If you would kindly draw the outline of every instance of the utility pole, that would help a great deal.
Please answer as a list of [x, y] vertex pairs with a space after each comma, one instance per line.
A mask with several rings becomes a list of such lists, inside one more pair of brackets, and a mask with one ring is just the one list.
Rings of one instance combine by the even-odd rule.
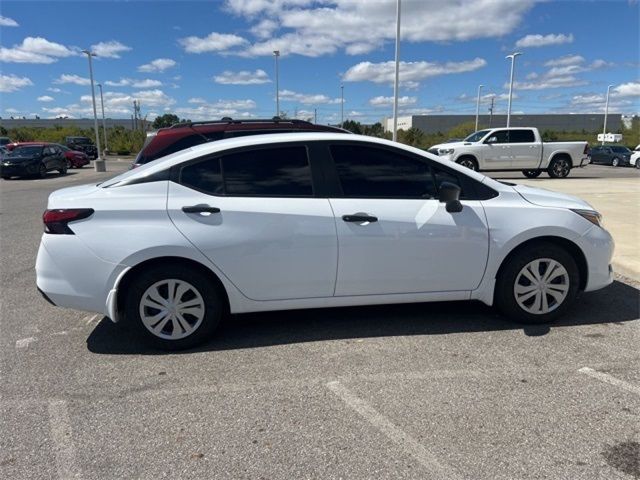
[[491, 98], [491, 104], [489, 108], [490, 115], [489, 118], [489, 128], [493, 127], [492, 126], [492, 119], [494, 108], [494, 104], [495, 98], [493, 95]]
[[279, 61], [280, 51], [278, 50], [274, 50], [273, 53], [275, 58], [276, 90], [276, 116], [278, 117], [280, 116], [279, 97]]
[[317, 108], [314, 108], [314, 124], [317, 124]]
[[104, 152], [108, 151], [107, 139], [106, 126], [104, 108], [103, 95], [103, 91], [102, 84], [99, 83], [97, 84], [100, 90], [101, 105], [102, 115], [103, 133], [104, 137]]
[[481, 90], [483, 86], [484, 85], [479, 85], [478, 88], [477, 98], [476, 113], [475, 125], [475, 129], [476, 133], [478, 131], [479, 123], [479, 114], [480, 100]]
[[608, 110], [609, 102], [610, 90], [613, 86], [614, 85], [609, 85], [607, 89], [606, 99], [605, 110], [604, 121], [603, 132], [602, 145], [604, 145], [605, 141], [606, 132], [607, 124]]
[[401, 0], [397, 0], [396, 10], [396, 34], [395, 57], [395, 68], [394, 91], [393, 120], [393, 126], [392, 141], [397, 141], [398, 106], [399, 84], [399, 67], [400, 45], [400, 34], [401, 12]]
[[97, 117], [97, 113], [94, 84], [92, 64], [92, 57], [97, 55], [89, 50], [82, 50], [82, 53], [86, 54], [88, 58], [91, 88], [92, 95], [92, 99], [94, 118], [94, 128], [96, 140], [97, 153], [97, 157], [94, 163], [94, 170], [97, 172], [102, 172], [106, 170], [106, 167], [104, 161], [101, 157], [101, 151]]
[[133, 100], [133, 129], [136, 130], [137, 130], [137, 104], [136, 100]]
[[515, 52], [505, 57], [506, 59], [510, 58], [511, 60], [510, 82], [509, 91], [508, 107], [507, 116], [507, 123], [506, 127], [509, 128], [510, 124], [510, 120], [512, 101], [513, 82], [514, 78], [514, 70], [515, 60], [517, 56], [522, 55], [522, 52]]
[[343, 128], [344, 120], [344, 86], [342, 83], [340, 87], [341, 89], [341, 120], [340, 127]]

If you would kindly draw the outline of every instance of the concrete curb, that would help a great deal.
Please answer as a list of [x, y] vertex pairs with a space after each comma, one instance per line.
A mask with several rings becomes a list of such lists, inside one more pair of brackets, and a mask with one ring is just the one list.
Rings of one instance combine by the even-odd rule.
[[638, 272], [634, 269], [627, 266], [617, 261], [613, 261], [612, 264], [614, 273], [615, 273], [632, 280], [640, 283], [640, 272]]

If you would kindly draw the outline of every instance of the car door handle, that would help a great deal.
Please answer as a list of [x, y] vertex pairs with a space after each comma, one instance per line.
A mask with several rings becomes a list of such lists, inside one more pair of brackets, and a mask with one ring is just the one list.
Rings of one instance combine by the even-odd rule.
[[186, 213], [219, 213], [220, 209], [216, 207], [212, 207], [207, 205], [195, 205], [191, 206], [186, 206], [182, 207], [182, 211]]
[[377, 222], [378, 218], [377, 217], [364, 214], [355, 214], [353, 215], [343, 215], [342, 217], [343, 221], [348, 222], [360, 223], [369, 222]]

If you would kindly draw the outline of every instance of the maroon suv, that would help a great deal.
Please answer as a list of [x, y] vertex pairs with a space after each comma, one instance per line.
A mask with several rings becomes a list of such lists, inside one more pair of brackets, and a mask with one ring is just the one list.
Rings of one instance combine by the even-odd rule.
[[277, 117], [270, 119], [256, 119], [236, 120], [226, 117], [216, 121], [204, 121], [181, 123], [149, 133], [142, 148], [131, 167], [134, 168], [170, 154], [196, 145], [228, 138], [258, 134], [304, 132], [326, 132], [351, 133], [340, 128], [314, 124], [306, 121], [294, 119], [281, 119]]

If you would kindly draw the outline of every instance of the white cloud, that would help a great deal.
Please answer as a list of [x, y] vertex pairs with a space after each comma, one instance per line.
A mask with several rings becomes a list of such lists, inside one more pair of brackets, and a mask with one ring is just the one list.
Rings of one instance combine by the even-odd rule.
[[19, 90], [24, 87], [33, 85], [33, 82], [27, 77], [19, 77], [12, 74], [8, 75], [4, 75], [0, 74], [0, 91], [5, 93], [12, 92]]
[[120, 87], [131, 86], [135, 88], [150, 88], [162, 86], [162, 82], [158, 80], [148, 79], [142, 79], [120, 78], [117, 82], [108, 80], [104, 84], [111, 87]]
[[295, 102], [308, 105], [331, 104], [341, 104], [341, 98], [331, 98], [323, 94], [307, 94], [299, 93], [289, 90], [281, 90], [279, 93], [280, 100]]
[[56, 88], [51, 87], [47, 88], [47, 91], [55, 93], [62, 93], [62, 90], [60, 88]]
[[[146, 108], [151, 107], [167, 107], [175, 104], [175, 100], [167, 95], [162, 90], [156, 89], [151, 90], [143, 90], [128, 94], [117, 92], [104, 92], [105, 107], [116, 108], [121, 107], [131, 108], [132, 104], [134, 100], [139, 101], [142, 106]], [[92, 99], [91, 95], [83, 95], [80, 102], [86, 102], [90, 103]]]
[[[420, 81], [431, 77], [448, 74], [461, 73], [473, 71], [483, 67], [488, 63], [483, 58], [475, 58], [474, 60], [458, 62], [434, 63], [425, 61], [411, 62], [400, 62], [399, 76], [401, 84], [410, 87], [416, 87]], [[381, 84], [392, 84], [394, 80], [395, 70], [395, 63], [391, 61], [379, 63], [362, 62], [350, 67], [343, 76], [343, 81], [350, 82], [369, 81]]]
[[166, 58], [158, 58], [146, 64], [141, 65], [138, 67], [138, 71], [143, 72], [162, 72], [177, 65], [176, 61], [172, 59]]
[[43, 96], [37, 97], [37, 101], [42, 102], [51, 102], [55, 100], [54, 98], [50, 96], [45, 95]]
[[[394, 101], [394, 97], [377, 96], [369, 99], [369, 104], [375, 107], [388, 107], [393, 105]], [[401, 106], [414, 105], [417, 101], [417, 97], [403, 96], [398, 98], [398, 105]]]
[[221, 74], [213, 77], [214, 81], [219, 84], [242, 85], [247, 85], [262, 84], [271, 82], [267, 74], [264, 70], [258, 69], [255, 72], [245, 71], [234, 72], [230, 71], [225, 71]]
[[552, 45], [557, 45], [569, 43], [572, 43], [574, 39], [573, 34], [566, 35], [564, 34], [550, 34], [546, 35], [536, 34], [530, 34], [518, 40], [515, 45], [519, 48], [525, 48], [540, 47]]
[[622, 97], [631, 97], [640, 96], [640, 82], [629, 82], [617, 86], [613, 89], [613, 93], [617, 96]]
[[130, 51], [133, 49], [125, 45], [118, 41], [112, 40], [105, 42], [101, 42], [91, 46], [91, 51], [95, 53], [98, 57], [107, 58], [120, 58], [120, 53]]
[[207, 103], [206, 100], [200, 97], [196, 97], [194, 98], [190, 98], [188, 101], [188, 103], [195, 104], [205, 104]]
[[49, 41], [41, 37], [26, 37], [21, 44], [15, 45], [11, 48], [0, 47], [0, 61], [16, 63], [33, 63], [48, 64], [56, 62], [60, 58], [68, 57], [77, 54], [77, 52], [61, 44]]
[[[519, 90], [542, 90], [554, 88], [565, 88], [585, 85], [589, 83], [574, 76], [569, 75], [567, 76], [544, 77], [539, 80], [531, 82], [514, 82], [514, 89]], [[508, 83], [504, 83], [504, 88], [508, 88]]]
[[18, 27], [19, 25], [14, 19], [0, 15], [0, 26], [5, 27]]
[[90, 85], [90, 78], [81, 77], [75, 74], [62, 74], [58, 79], [54, 80], [54, 83], [59, 84], [74, 84], [84, 86]]
[[[395, 0], [379, 0], [367, 2], [352, 0], [315, 1], [308, 0], [227, 0], [225, 8], [253, 23], [253, 32], [259, 39], [267, 39], [246, 46], [241, 53], [248, 56], [271, 55], [272, 50], [281, 50], [283, 55], [296, 54], [312, 57], [335, 53], [342, 50], [351, 55], [361, 55], [380, 48], [395, 39]], [[511, 33], [520, 23], [525, 14], [535, 4], [534, 0], [481, 0], [475, 1], [425, 0], [405, 0], [402, 4], [402, 39], [406, 42], [445, 41], [464, 41], [481, 38], [496, 38]]]
[[198, 105], [193, 107], [183, 107], [174, 109], [177, 115], [194, 120], [212, 119], [224, 117], [241, 118], [245, 118], [254, 116], [251, 110], [256, 109], [256, 102], [251, 99], [229, 100], [219, 100], [215, 102], [209, 103], [200, 98], [193, 98], [188, 102]]
[[208, 36], [204, 37], [191, 36], [178, 40], [187, 53], [224, 52], [227, 52], [229, 49], [247, 44], [247, 40], [239, 36], [232, 34], [223, 34], [215, 32], [211, 32]]
[[569, 55], [549, 60], [544, 65], [548, 67], [559, 67], [563, 66], [576, 65], [584, 63], [585, 61], [584, 57], [577, 55]]

